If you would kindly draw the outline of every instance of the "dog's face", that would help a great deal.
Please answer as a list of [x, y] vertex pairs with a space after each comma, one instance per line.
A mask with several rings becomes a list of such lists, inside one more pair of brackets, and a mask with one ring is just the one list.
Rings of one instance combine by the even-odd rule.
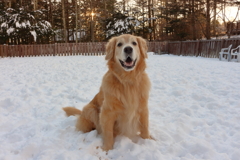
[[124, 36], [126, 37], [117, 38], [115, 46], [115, 54], [116, 61], [118, 61], [123, 68], [124, 69], [127, 71], [129, 71], [133, 70], [136, 64], [137, 60], [139, 57], [140, 52], [138, 46], [137, 38], [132, 36], [128, 37], [129, 36]]
[[107, 45], [107, 51], [106, 60], [110, 60], [110, 59], [114, 58], [115, 62], [119, 64], [125, 71], [131, 71], [135, 69], [135, 67], [140, 59], [143, 58], [147, 58], [147, 53], [146, 55], [147, 49], [147, 45], [145, 40], [140, 37], [139, 37], [126, 34], [124, 35], [120, 35], [122, 36], [112, 38]]

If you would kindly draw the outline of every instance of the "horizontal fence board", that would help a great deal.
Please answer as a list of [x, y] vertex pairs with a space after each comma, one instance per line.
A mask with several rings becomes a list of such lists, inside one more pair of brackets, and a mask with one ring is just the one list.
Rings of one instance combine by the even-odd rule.
[[[94, 56], [105, 55], [105, 50], [106, 42], [96, 42], [92, 43], [65, 43], [47, 44], [25, 45], [0, 45], [0, 57], [20, 57], [41, 56], [71, 56], [75, 55]], [[240, 39], [223, 39], [221, 40], [208, 40], [190, 41], [160, 42], [148, 42], [148, 52], [153, 52], [156, 54], [162, 54], [166, 53], [170, 54], [188, 56], [199, 56], [213, 58], [219, 58], [219, 53], [222, 48], [227, 48], [230, 44], [234, 45], [231, 47], [234, 48], [240, 45]]]

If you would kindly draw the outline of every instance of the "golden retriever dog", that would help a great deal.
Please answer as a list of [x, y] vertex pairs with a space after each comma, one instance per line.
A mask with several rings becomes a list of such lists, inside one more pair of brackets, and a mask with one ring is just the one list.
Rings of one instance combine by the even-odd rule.
[[147, 45], [145, 40], [140, 37], [127, 34], [110, 39], [106, 46], [106, 55], [105, 59], [107, 60], [108, 70], [102, 79], [102, 83], [99, 91], [92, 100], [84, 107], [82, 111], [72, 107], [63, 108], [67, 115], [67, 116], [74, 115], [79, 115], [76, 126], [77, 130], [84, 132], [88, 132], [94, 129], [97, 129], [98, 133], [102, 134], [103, 142], [102, 149], [106, 151], [113, 149], [114, 139], [117, 135], [123, 135], [130, 138], [138, 135], [142, 138], [147, 139], [151, 138], [149, 132], [149, 119], [148, 102], [150, 86], [150, 81], [145, 71], [146, 65], [145, 59], [147, 58]]

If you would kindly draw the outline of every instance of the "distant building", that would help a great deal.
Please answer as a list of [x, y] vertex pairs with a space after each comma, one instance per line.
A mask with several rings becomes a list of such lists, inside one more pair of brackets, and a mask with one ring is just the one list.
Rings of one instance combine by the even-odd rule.
[[230, 33], [230, 35], [240, 35], [240, 21], [236, 21], [238, 22], [231, 22], [227, 23], [227, 33]]
[[[59, 29], [55, 31], [55, 42], [62, 42], [64, 41], [63, 34], [63, 29]], [[69, 36], [68, 37], [68, 41], [70, 42], [74, 42], [76, 39], [76, 31], [74, 31], [71, 29], [69, 29], [68, 32]], [[86, 32], [83, 30], [80, 31], [82, 32], [78, 31], [77, 34], [78, 41], [80, 41], [86, 36]]]

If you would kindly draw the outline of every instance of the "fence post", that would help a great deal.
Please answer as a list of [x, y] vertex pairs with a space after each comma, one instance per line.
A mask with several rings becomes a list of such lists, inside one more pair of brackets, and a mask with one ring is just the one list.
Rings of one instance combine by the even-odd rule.
[[200, 42], [199, 40], [197, 41], [196, 54], [194, 52], [195, 55], [194, 56], [198, 57], [199, 55]]
[[34, 46], [36, 45], [30, 45], [29, 48], [30, 46], [30, 51], [32, 55], [32, 56], [36, 57], [36, 53], [34, 49]]
[[166, 44], [166, 51], [168, 55], [169, 53], [169, 41], [167, 41]]
[[0, 45], [0, 55], [3, 59], [3, 45]]
[[211, 41], [208, 41], [207, 56], [209, 59], [211, 45]]
[[197, 57], [200, 56], [201, 52], [201, 40], [198, 40], [197, 55]]
[[2, 49], [1, 50], [1, 57], [3, 58], [5, 55], [5, 48], [6, 44], [2, 45], [1, 46]]
[[224, 43], [225, 39], [222, 39], [221, 42], [221, 48], [224, 48], [223, 45], [224, 47]]
[[8, 57], [9, 47], [10, 46], [6, 45], [4, 46], [5, 50], [5, 56]]
[[179, 52], [179, 54], [177, 55], [181, 55], [182, 49], [182, 41], [180, 41]]
[[73, 43], [69, 43], [69, 56], [72, 56], [73, 54]]
[[52, 47], [53, 51], [52, 49], [53, 52], [53, 56], [55, 56], [55, 44], [52, 44]]

